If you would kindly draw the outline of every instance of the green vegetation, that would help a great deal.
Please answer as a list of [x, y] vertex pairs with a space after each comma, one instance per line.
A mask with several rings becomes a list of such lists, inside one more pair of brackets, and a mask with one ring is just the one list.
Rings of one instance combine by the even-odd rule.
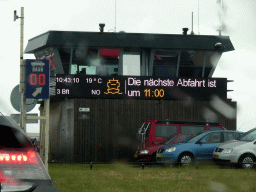
[[54, 186], [61, 192], [102, 192], [100, 191], [109, 192], [179, 192], [186, 192], [190, 191], [203, 192], [209, 191], [224, 192], [247, 191], [256, 192], [256, 177], [255, 170], [227, 169], [223, 169], [211, 164], [200, 165], [197, 169], [195, 166], [187, 167], [179, 167], [147, 166], [143, 169], [139, 166], [121, 163], [105, 164], [94, 164], [91, 171], [89, 164], [57, 164], [49, 164], [49, 173], [52, 179]]

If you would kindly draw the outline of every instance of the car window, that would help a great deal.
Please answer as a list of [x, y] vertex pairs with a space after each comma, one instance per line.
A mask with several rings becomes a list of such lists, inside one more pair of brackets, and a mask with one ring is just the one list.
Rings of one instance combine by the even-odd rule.
[[239, 137], [240, 133], [232, 132], [225, 132], [224, 135], [224, 141], [234, 140], [235, 139]]
[[209, 131], [222, 130], [224, 130], [220, 127], [210, 126], [209, 129]]
[[164, 144], [165, 145], [172, 141], [174, 139], [178, 136], [177, 132], [176, 134], [171, 135], [173, 136], [168, 137], [161, 142], [160, 144]]
[[190, 137], [191, 137], [191, 134], [187, 134], [185, 135], [181, 135], [172, 143], [175, 144], [179, 143], [185, 140]]
[[176, 133], [177, 133], [177, 126], [175, 125], [156, 125], [155, 136], [156, 137], [168, 137]]
[[148, 137], [150, 132], [151, 126], [150, 122], [146, 127], [146, 129], [145, 127], [146, 131], [145, 136]]
[[21, 132], [15, 129], [5, 126], [0, 126], [1, 133], [0, 136], [0, 148], [27, 148], [25, 147], [33, 148], [32, 144], [31, 144], [26, 136]]
[[214, 133], [216, 132], [212, 133], [210, 133], [203, 137], [201, 140], [205, 140], [207, 144], [208, 143], [220, 143], [221, 141], [221, 133], [219, 132]]
[[196, 133], [196, 134], [192, 136], [185, 140], [187, 142], [193, 142], [202, 137], [205, 133]]
[[251, 130], [253, 131], [248, 131], [248, 132], [242, 135], [238, 138], [237, 139], [237, 140], [244, 141], [250, 141], [248, 142], [255, 140], [256, 138], [256, 130]]
[[180, 128], [180, 132], [183, 133], [194, 133], [192, 132], [196, 133], [205, 131], [205, 126], [199, 126], [185, 125], [181, 125]]

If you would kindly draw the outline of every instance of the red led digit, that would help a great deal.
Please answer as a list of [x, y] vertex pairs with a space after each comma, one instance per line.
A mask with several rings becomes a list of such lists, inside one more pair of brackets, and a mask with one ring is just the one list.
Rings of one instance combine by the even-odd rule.
[[36, 85], [37, 83], [37, 75], [35, 74], [30, 74], [30, 85]]
[[39, 85], [43, 85], [41, 86], [45, 85], [45, 74], [39, 74]]

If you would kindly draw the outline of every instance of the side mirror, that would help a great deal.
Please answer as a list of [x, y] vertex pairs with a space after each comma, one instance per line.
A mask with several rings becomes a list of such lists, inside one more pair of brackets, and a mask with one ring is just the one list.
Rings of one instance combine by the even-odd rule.
[[199, 144], [200, 143], [201, 144], [206, 143], [206, 140], [200, 140]]

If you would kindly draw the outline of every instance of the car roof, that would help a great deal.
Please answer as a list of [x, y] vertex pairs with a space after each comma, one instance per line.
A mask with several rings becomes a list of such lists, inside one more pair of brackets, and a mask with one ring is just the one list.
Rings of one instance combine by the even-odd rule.
[[243, 132], [232, 130], [217, 130], [211, 131], [207, 130], [201, 133], [206, 133], [219, 132], [232, 132], [243, 133]]
[[12, 117], [8, 116], [0, 116], [0, 126], [3, 126], [12, 128], [17, 130], [20, 131], [25, 134], [25, 133], [22, 128], [18, 125]]

